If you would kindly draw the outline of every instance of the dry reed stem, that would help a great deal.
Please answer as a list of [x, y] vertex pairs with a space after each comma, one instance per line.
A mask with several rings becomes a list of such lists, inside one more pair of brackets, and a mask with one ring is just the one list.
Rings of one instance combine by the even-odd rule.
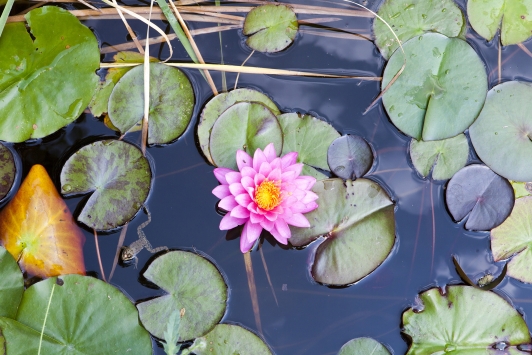
[[[146, 151], [148, 139], [148, 126], [149, 122], [150, 102], [150, 72], [149, 39], [149, 26], [147, 27], [146, 40], [144, 54], [143, 82], [144, 86], [144, 114], [142, 120], [141, 145], [141, 149], [144, 156], [146, 156]], [[150, 12], [148, 16], [148, 21], [151, 22], [151, 15], [153, 8], [153, 4], [154, 0], [150, 0]]]
[[97, 233], [95, 229], [93, 229], [95, 242], [96, 249], [98, 262], [99, 262], [100, 271], [101, 271], [102, 278], [106, 283], [107, 281], [105, 275], [101, 258], [99, 246], [98, 237]]
[[[144, 50], [140, 44], [138, 39], [135, 33], [129, 25], [127, 21], [119, 7], [117, 7], [116, 10], [117, 13], [125, 26], [137, 49], [141, 54], [144, 54]], [[118, 6], [118, 4], [116, 0], [112, 0], [115, 5]], [[102, 11], [98, 10], [96, 10], [100, 12]]]
[[[243, 62], [241, 65], [243, 67], [245, 64], [251, 57], [255, 52], [255, 50], [253, 50], [249, 55]], [[234, 88], [236, 91], [238, 82], [240, 74], [241, 73], [238, 73], [235, 81]]]
[[517, 44], [519, 48], [523, 50], [528, 56], [532, 57], [532, 52], [530, 52], [530, 51], [523, 43], [519, 43]]
[[262, 327], [261, 323], [259, 306], [258, 297], [254, 275], [251, 257], [250, 256], [250, 251], [243, 254], [244, 258], [245, 266], [250, 294], [257, 330], [261, 336], [263, 334]]
[[277, 306], [279, 306], [278, 299], [277, 300], [275, 289], [272, 284], [269, 272], [267, 265], [262, 249], [262, 240], [261, 243], [261, 247], [259, 247], [259, 250], [261, 257], [264, 269], [266, 274], [267, 280], [272, 291], [273, 295], [275, 301]]
[[127, 232], [128, 227], [128, 223], [126, 223], [122, 229], [119, 238], [117, 245], [117, 248], [111, 271], [109, 275], [108, 282], [111, 282], [111, 280], [114, 274], [116, 267], [118, 263], [118, 259], [120, 255], [121, 251]]
[[34, 9], [42, 6], [47, 4], [49, 2], [47, 1], [42, 1], [38, 3], [33, 5], [30, 7], [18, 13], [19, 16], [24, 15], [30, 11]]
[[366, 36], [359, 34], [353, 33], [339, 32], [328, 30], [315, 30], [299, 29], [299, 33], [300, 32], [304, 34], [308, 34], [325, 37], [341, 39], [359, 40], [363, 40], [372, 41], [372, 39]]

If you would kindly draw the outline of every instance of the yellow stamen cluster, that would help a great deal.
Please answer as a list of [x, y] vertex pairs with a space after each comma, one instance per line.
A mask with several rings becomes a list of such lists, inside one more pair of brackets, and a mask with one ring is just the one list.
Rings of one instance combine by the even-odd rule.
[[280, 184], [273, 181], [264, 180], [255, 190], [255, 201], [259, 207], [264, 210], [269, 211], [273, 209], [278, 206], [281, 202], [281, 193]]

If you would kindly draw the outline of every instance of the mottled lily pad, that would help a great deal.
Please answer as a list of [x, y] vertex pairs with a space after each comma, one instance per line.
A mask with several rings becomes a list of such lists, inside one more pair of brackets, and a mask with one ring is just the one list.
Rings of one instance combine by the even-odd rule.
[[250, 36], [246, 41], [247, 45], [253, 49], [262, 52], [277, 52], [282, 50], [289, 46], [294, 40], [299, 27], [297, 18], [293, 10], [289, 6], [282, 4], [266, 4], [255, 8], [250, 11], [246, 17], [243, 27], [243, 35]]
[[329, 146], [327, 155], [328, 157], [328, 164], [332, 172], [337, 176], [343, 179], [350, 179], [354, 180], [365, 175], [372, 167], [374, 159], [373, 151], [367, 142], [362, 137], [354, 135], [345, 135], [334, 140]]
[[[105, 355], [129, 353], [144, 354], [152, 354], [152, 343], [148, 332], [139, 324], [137, 311], [129, 299], [116, 288], [95, 278], [77, 275], [67, 275], [62, 278], [62, 286], [57, 284], [57, 278], [51, 278], [34, 284], [25, 291], [15, 320], [0, 317], [0, 331], [6, 342], [6, 353], [12, 355], [37, 354], [42, 329], [44, 333], [42, 342], [41, 354], [100, 354]], [[52, 286], [54, 289], [44, 330], [43, 323], [52, 291]]]
[[463, 133], [455, 137], [437, 141], [419, 141], [412, 139], [410, 145], [410, 157], [413, 164], [418, 173], [425, 179], [432, 170], [432, 178], [435, 180], [444, 180], [449, 179], [457, 172], [466, 165], [469, 154], [469, 145], [466, 137]]
[[364, 337], [362, 338], [356, 338], [351, 340], [342, 346], [338, 354], [339, 355], [390, 355], [390, 353], [386, 347], [377, 341], [371, 338]]
[[[435, 32], [440, 33], [448, 37], [457, 37], [464, 26], [464, 22], [463, 15], [460, 9], [452, 0], [387, 0], [382, 5], [377, 12], [394, 30], [399, 40], [403, 43], [412, 38], [428, 32]], [[375, 34], [375, 42], [384, 58], [388, 59], [399, 46], [395, 37], [390, 29], [382, 20], [375, 18], [373, 25], [373, 29]]]
[[98, 230], [108, 230], [116, 228], [131, 220], [144, 203], [150, 190], [152, 174], [150, 166], [148, 161], [137, 147], [125, 142], [111, 139], [92, 143], [83, 147], [71, 156], [66, 162], [61, 172], [61, 192], [65, 195], [75, 195], [92, 193], [78, 217], [79, 221], [91, 228]]
[[137, 304], [139, 315], [143, 325], [151, 334], [159, 338], [163, 338], [167, 327], [166, 322], [160, 322], [175, 310], [185, 309], [185, 313], [180, 322], [179, 335], [179, 341], [190, 340], [204, 335], [212, 329], [221, 319], [226, 309], [227, 295], [227, 287], [223, 278], [215, 266], [205, 258], [190, 252], [180, 251], [172, 251], [156, 258], [144, 273], [144, 277], [164, 290], [168, 294]]
[[[232, 355], [236, 354], [241, 355], [271, 355], [272, 353], [267, 345], [255, 334], [237, 325], [227, 324], [218, 324], [211, 331], [201, 338], [196, 339], [192, 347], [196, 347], [194, 353], [198, 355]], [[205, 346], [200, 346], [201, 343]]]
[[264, 149], [269, 143], [273, 143], [276, 149], [277, 154], [281, 153], [283, 144], [283, 138], [280, 124], [276, 117], [268, 107], [258, 103], [240, 102], [227, 109], [216, 121], [212, 129], [210, 139], [210, 151], [213, 162], [218, 166], [237, 170], [236, 155], [237, 150], [243, 150], [252, 155], [257, 148]]
[[6, 146], [0, 143], [0, 200], [4, 199], [7, 195], [11, 189], [15, 180], [16, 172], [16, 166], [13, 154]]
[[455, 221], [462, 221], [467, 215], [468, 217], [465, 227], [470, 230], [487, 231], [501, 224], [509, 215], [514, 205], [514, 192], [509, 182], [505, 179], [496, 174], [487, 167], [483, 165], [474, 164], [466, 167], [457, 172], [448, 183], [445, 196], [448, 209]]
[[532, 226], [530, 222], [532, 219], [532, 196], [526, 196], [516, 200], [515, 205], [509, 217], [499, 226], [491, 231], [491, 248], [493, 253], [494, 261], [499, 261], [512, 257], [508, 264], [508, 275], [524, 282], [532, 283]]
[[526, 40], [532, 35], [532, 0], [467, 0], [467, 14], [471, 25], [475, 31], [487, 40], [492, 40], [500, 27], [501, 32], [501, 41], [503, 45], [517, 44]]
[[503, 342], [507, 347], [504, 353], [515, 355], [526, 354], [516, 349], [517, 345], [531, 343], [528, 327], [521, 315], [504, 299], [493, 292], [480, 290], [467, 286], [448, 286], [444, 292], [436, 287], [420, 294], [421, 310], [411, 308], [403, 313], [403, 332], [412, 340], [407, 355], [444, 354], [451, 354], [491, 355], [499, 353], [492, 346]]
[[532, 85], [523, 82], [511, 81], [496, 86], [488, 92], [486, 102], [478, 118], [469, 130], [472, 143], [478, 155], [487, 166], [500, 175], [512, 180], [525, 182], [532, 181], [532, 165], [529, 160], [532, 155], [532, 120], [530, 114], [532, 107]]
[[[184, 133], [191, 119], [194, 106], [194, 92], [191, 84], [186, 75], [178, 69], [159, 63], [151, 63], [150, 68], [150, 99], [148, 139], [148, 144], [163, 144], [172, 142]], [[109, 98], [108, 114], [112, 124], [124, 134], [136, 125], [144, 117], [144, 65], [139, 65], [126, 73], [116, 84]]]
[[0, 40], [0, 94], [0, 141], [21, 142], [31, 138], [40, 138], [51, 134], [77, 119], [87, 106], [98, 84], [98, 77], [95, 73], [100, 63], [100, 54], [97, 41], [93, 33], [74, 16], [67, 11], [55, 6], [46, 6], [30, 11], [25, 17], [31, 30], [31, 36], [23, 22], [6, 24]]
[[0, 279], [0, 317], [15, 318], [24, 290], [24, 282], [22, 273], [16, 261], [10, 253], [2, 247], [0, 247], [0, 273], [2, 276]]
[[200, 146], [204, 155], [211, 164], [213, 163], [209, 149], [209, 141], [212, 128], [219, 116], [228, 108], [238, 102], [257, 102], [262, 104], [270, 109], [275, 116], [279, 115], [280, 111], [272, 100], [265, 95], [255, 90], [247, 88], [242, 88], [240, 89], [236, 89], [226, 93], [221, 93], [215, 96], [205, 105], [200, 118], [197, 130], [197, 134]]
[[[383, 96], [383, 103], [393, 124], [404, 133], [418, 140], [430, 141], [451, 138], [461, 133], [471, 125], [480, 111], [485, 99], [487, 88], [487, 77], [484, 64], [475, 51], [467, 42], [457, 38], [450, 38], [437, 33], [427, 33], [407, 41], [404, 45], [406, 56], [406, 67], [396, 81]], [[384, 71], [382, 89], [386, 87], [403, 65], [404, 59], [402, 51], [395, 51]]]
[[318, 246], [312, 267], [312, 274], [315, 280], [323, 284], [336, 285], [346, 285], [356, 282], [373, 271], [384, 261], [391, 251], [395, 241], [395, 229], [394, 204], [386, 192], [376, 183], [370, 180], [361, 178], [355, 181], [336, 179], [329, 179], [316, 182], [312, 190], [319, 196], [319, 208], [305, 215], [309, 221], [311, 227], [307, 228], [290, 227], [292, 234], [289, 240], [293, 246], [304, 246], [322, 236], [326, 239]]

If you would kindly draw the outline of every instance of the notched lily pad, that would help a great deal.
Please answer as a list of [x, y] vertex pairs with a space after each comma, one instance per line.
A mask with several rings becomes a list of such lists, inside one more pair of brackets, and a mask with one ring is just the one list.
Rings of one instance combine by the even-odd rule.
[[374, 155], [372, 150], [368, 143], [362, 137], [354, 135], [345, 135], [334, 140], [329, 146], [327, 154], [327, 158], [330, 169], [335, 175], [343, 179], [350, 179], [354, 180], [365, 175], [372, 167], [374, 159]]
[[0, 201], [5, 198], [11, 189], [15, 180], [16, 172], [16, 166], [13, 154], [6, 146], [0, 143]]
[[230, 91], [226, 93], [221, 93], [215, 96], [205, 105], [200, 118], [197, 130], [197, 134], [200, 146], [204, 155], [211, 164], [215, 164], [213, 163], [209, 148], [209, 141], [212, 128], [219, 116], [226, 110], [237, 102], [257, 102], [262, 104], [270, 109], [275, 116], [280, 115], [280, 111], [272, 100], [267, 96], [255, 90], [247, 88], [242, 88]]
[[407, 355], [440, 354], [464, 354], [487, 355], [495, 354], [494, 345], [498, 344], [506, 348], [504, 352], [512, 355], [525, 354], [517, 349], [518, 345], [531, 343], [528, 327], [521, 315], [505, 300], [491, 291], [483, 291], [467, 286], [448, 286], [444, 292], [436, 287], [420, 294], [421, 309], [409, 309], [403, 313], [403, 332], [412, 340]]
[[307, 245], [321, 236], [325, 237], [324, 241], [318, 246], [312, 267], [312, 274], [315, 280], [323, 284], [336, 285], [344, 285], [351, 284], [361, 279], [373, 271], [384, 261], [391, 251], [395, 241], [395, 229], [394, 204], [386, 192], [377, 183], [367, 179], [359, 179], [355, 181], [336, 179], [329, 179], [316, 182], [312, 190], [319, 196], [319, 208], [305, 215], [309, 221], [311, 227], [307, 228], [290, 227], [292, 234], [289, 240], [291, 244], [298, 247]]
[[494, 37], [500, 27], [501, 37], [501, 41], [503, 45], [517, 44], [526, 40], [532, 35], [532, 15], [530, 11], [532, 8], [532, 0], [468, 0], [467, 5], [467, 14], [471, 25], [476, 32], [489, 41]]
[[236, 154], [237, 150], [242, 149], [252, 156], [257, 148], [264, 149], [269, 143], [273, 143], [276, 149], [277, 155], [281, 153], [283, 145], [283, 140], [281, 127], [275, 115], [265, 106], [259, 103], [240, 102], [227, 109], [216, 121], [212, 129], [210, 139], [210, 150], [211, 156], [215, 165], [232, 169], [237, 171]]
[[428, 142], [411, 139], [409, 152], [411, 160], [415, 168], [420, 175], [425, 178], [432, 172], [432, 178], [435, 180], [444, 180], [449, 179], [457, 172], [466, 165], [469, 154], [469, 145], [466, 137], [463, 133], [455, 137], [437, 141], [430, 141]]
[[83, 147], [72, 155], [66, 162], [61, 172], [61, 192], [65, 195], [75, 195], [92, 193], [78, 217], [79, 221], [91, 228], [98, 230], [110, 230], [123, 225], [134, 217], [147, 198], [150, 189], [152, 175], [149, 163], [136, 146], [122, 141], [110, 139], [92, 143]]
[[390, 353], [386, 347], [377, 341], [371, 338], [363, 337], [353, 339], [343, 345], [338, 354], [339, 355], [390, 355]]
[[24, 22], [10, 23], [5, 26], [0, 41], [0, 95], [0, 141], [20, 142], [33, 138], [41, 138], [51, 134], [77, 119], [87, 106], [98, 84], [98, 77], [95, 73], [100, 64], [100, 54], [97, 41], [93, 33], [74, 16], [67, 11], [55, 6], [46, 6], [32, 10], [25, 15], [31, 34], [27, 30]]
[[203, 343], [204, 347], [195, 348], [194, 353], [198, 355], [231, 355], [235, 354], [242, 355], [271, 355], [272, 353], [267, 345], [255, 334], [237, 325], [229, 324], [218, 324], [208, 333], [204, 336], [196, 339], [192, 347], [196, 347]]
[[532, 155], [532, 120], [530, 114], [532, 107], [532, 85], [523, 82], [511, 81], [496, 86], [488, 92], [486, 102], [479, 116], [469, 131], [472, 143], [478, 155], [487, 166], [500, 175], [515, 181], [532, 181], [532, 165], [529, 160]]
[[514, 192], [509, 182], [505, 179], [496, 174], [487, 167], [483, 165], [474, 164], [466, 167], [457, 172], [449, 182], [446, 189], [446, 201], [448, 209], [454, 220], [458, 222], [468, 216], [465, 228], [470, 230], [487, 231], [501, 224], [509, 215], [514, 205]]
[[[428, 32], [435, 32], [440, 33], [448, 37], [457, 37], [464, 26], [464, 22], [463, 15], [460, 9], [452, 0], [387, 0], [382, 4], [377, 13], [392, 27], [400, 41], [403, 43], [412, 38]], [[375, 34], [375, 42], [384, 58], [388, 60], [391, 55], [399, 46], [395, 37], [389, 27], [381, 20], [375, 17], [373, 25], [373, 29]]]
[[[407, 41], [403, 46], [406, 54], [406, 67], [396, 81], [383, 96], [383, 103], [393, 124], [404, 133], [418, 140], [430, 141], [451, 138], [461, 133], [471, 125], [483, 106], [487, 89], [487, 77], [484, 64], [472, 47], [461, 39], [447, 37], [437, 33], [427, 33]], [[386, 87], [403, 65], [404, 59], [402, 51], [395, 51], [384, 71], [382, 89]]]
[[[178, 69], [159, 63], [150, 63], [150, 98], [148, 140], [148, 144], [163, 144], [172, 142], [184, 133], [191, 119], [195, 100], [192, 86], [186, 75]], [[126, 73], [116, 84], [109, 98], [108, 114], [112, 124], [124, 134], [134, 127], [144, 117], [144, 65], [139, 65]]]
[[144, 273], [144, 277], [164, 290], [168, 294], [137, 304], [139, 315], [143, 325], [154, 336], [163, 339], [167, 327], [165, 322], [160, 322], [175, 310], [185, 309], [185, 313], [180, 322], [179, 335], [179, 341], [185, 341], [203, 336], [213, 328], [221, 319], [226, 309], [227, 295], [227, 286], [222, 276], [215, 266], [205, 258], [190, 252], [180, 251], [171, 251], [155, 259]]
[[16, 261], [8, 251], [2, 247], [0, 247], [0, 273], [2, 276], [0, 279], [0, 317], [15, 318], [24, 290], [24, 281], [22, 273]]
[[250, 11], [246, 17], [243, 27], [243, 34], [250, 37], [246, 40], [246, 44], [253, 49], [258, 51], [271, 53], [280, 51], [288, 47], [294, 40], [299, 27], [297, 18], [295, 13], [289, 6], [282, 4], [267, 4], [255, 8]]

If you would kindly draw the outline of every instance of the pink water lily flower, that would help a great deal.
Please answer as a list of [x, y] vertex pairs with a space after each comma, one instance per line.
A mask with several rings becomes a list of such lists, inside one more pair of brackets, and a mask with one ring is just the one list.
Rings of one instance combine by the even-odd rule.
[[257, 149], [253, 157], [239, 149], [236, 154], [236, 159], [239, 171], [235, 171], [225, 168], [216, 168], [213, 173], [221, 184], [212, 191], [214, 195], [221, 199], [219, 207], [228, 212], [221, 221], [219, 228], [223, 230], [228, 230], [240, 225], [244, 225], [240, 241], [240, 248], [243, 254], [249, 251], [264, 229], [271, 233], [279, 243], [286, 244], [291, 235], [289, 225], [300, 227], [310, 227], [309, 222], [303, 214], [311, 211], [319, 207], [315, 201], [319, 197], [310, 190], [317, 180], [311, 176], [300, 176], [303, 164], [296, 162], [298, 153], [294, 152], [289, 153], [280, 158], [276, 154], [274, 146], [271, 142], [264, 150]]

